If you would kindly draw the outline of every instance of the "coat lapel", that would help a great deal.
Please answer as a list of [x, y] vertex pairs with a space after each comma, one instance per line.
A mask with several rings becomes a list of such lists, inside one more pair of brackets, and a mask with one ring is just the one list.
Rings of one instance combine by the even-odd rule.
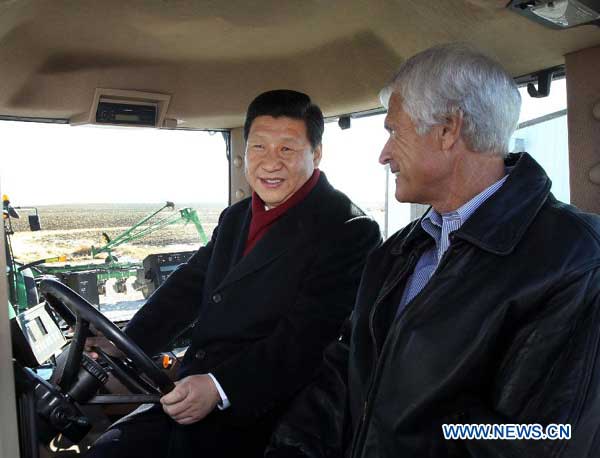
[[250, 204], [247, 209], [244, 213], [243, 222], [240, 224], [241, 230], [239, 233], [234, 235], [234, 242], [231, 248], [231, 252], [228, 265], [227, 266], [227, 272], [231, 272], [234, 267], [240, 260], [242, 258], [248, 236], [252, 215], [251, 200]]
[[246, 242], [251, 216], [251, 203], [248, 210], [243, 230], [233, 249], [230, 269], [217, 288], [223, 288], [262, 268], [283, 254], [297, 244], [299, 239], [305, 237], [307, 232], [312, 230], [311, 222], [314, 218], [313, 213], [316, 207], [318, 198], [322, 203], [324, 197], [334, 191], [322, 171], [319, 180], [314, 188], [304, 200], [280, 217], [247, 255], [242, 257]]
[[[294, 217], [290, 214], [296, 212], [288, 212], [275, 222], [262, 239], [260, 239], [251, 251], [232, 267], [217, 289], [221, 289], [260, 269], [290, 249], [295, 242], [299, 231], [299, 225], [298, 218]], [[239, 259], [243, 252], [245, 245], [246, 237], [241, 237], [235, 250], [235, 254], [233, 259]]]

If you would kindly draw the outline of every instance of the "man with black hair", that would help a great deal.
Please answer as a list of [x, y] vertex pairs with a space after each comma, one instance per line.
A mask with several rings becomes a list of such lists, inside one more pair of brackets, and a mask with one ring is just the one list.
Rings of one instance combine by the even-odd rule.
[[183, 359], [176, 388], [162, 398], [160, 406], [144, 406], [111, 427], [88, 452], [91, 457], [168, 456], [261, 456], [276, 420], [294, 395], [312, 379], [321, 361], [323, 348], [336, 337], [342, 322], [351, 311], [366, 255], [381, 242], [378, 226], [343, 194], [332, 187], [318, 167], [322, 152], [321, 142], [324, 126], [322, 111], [305, 94], [288, 90], [277, 90], [260, 94], [249, 106], [244, 129], [246, 140], [246, 176], [254, 192], [252, 196], [226, 209], [221, 215], [210, 242], [168, 278], [129, 323], [125, 331], [147, 354], [154, 354], [189, 326], [193, 327], [191, 344]]

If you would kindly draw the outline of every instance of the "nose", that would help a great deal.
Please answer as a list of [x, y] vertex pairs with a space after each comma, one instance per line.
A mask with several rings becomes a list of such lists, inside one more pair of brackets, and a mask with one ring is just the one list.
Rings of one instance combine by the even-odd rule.
[[266, 153], [262, 162], [261, 166], [265, 172], [275, 172], [281, 170], [283, 165], [280, 157], [277, 152], [277, 148], [271, 147], [266, 147]]
[[389, 151], [389, 147], [388, 147], [390, 140], [388, 139], [383, 147], [378, 159], [379, 163], [383, 165], [387, 165], [391, 160], [391, 156]]

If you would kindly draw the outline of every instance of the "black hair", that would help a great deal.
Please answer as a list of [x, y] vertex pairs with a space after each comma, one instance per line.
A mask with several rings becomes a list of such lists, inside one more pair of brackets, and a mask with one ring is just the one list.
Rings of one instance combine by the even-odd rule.
[[244, 138], [247, 140], [251, 126], [255, 118], [259, 116], [286, 117], [294, 119], [303, 120], [306, 126], [307, 135], [313, 149], [321, 144], [324, 127], [324, 122], [323, 115], [320, 108], [312, 102], [309, 96], [303, 93], [291, 90], [280, 89], [265, 92], [257, 96], [250, 104], [247, 111], [244, 127]]

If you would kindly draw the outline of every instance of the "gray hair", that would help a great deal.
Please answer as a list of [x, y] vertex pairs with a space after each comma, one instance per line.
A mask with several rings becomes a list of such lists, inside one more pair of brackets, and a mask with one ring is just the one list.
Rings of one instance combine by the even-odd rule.
[[432, 127], [445, 121], [447, 116], [462, 110], [463, 115], [462, 138], [471, 150], [481, 152], [507, 153], [510, 138], [517, 126], [521, 103], [521, 97], [511, 76], [495, 61], [463, 44], [447, 44], [430, 48], [408, 59], [401, 67], [390, 83], [380, 93], [380, 99], [387, 109], [392, 92], [398, 93], [402, 98], [402, 107], [415, 125], [418, 134], [423, 135]]

